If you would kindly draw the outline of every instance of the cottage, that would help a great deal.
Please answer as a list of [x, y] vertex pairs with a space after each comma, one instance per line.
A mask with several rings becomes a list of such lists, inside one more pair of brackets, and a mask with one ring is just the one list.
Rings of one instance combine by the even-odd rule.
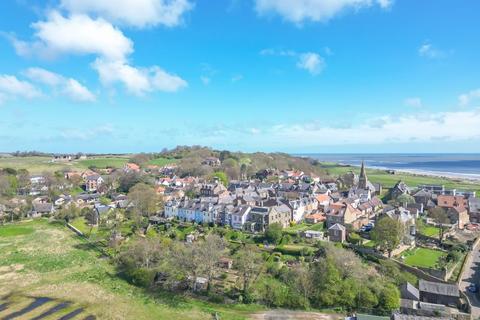
[[70, 162], [72, 160], [72, 156], [70, 155], [54, 155], [52, 159], [52, 162]]
[[362, 226], [368, 223], [368, 216], [363, 213], [359, 210], [353, 207], [350, 203], [344, 201], [331, 204], [326, 214], [326, 222], [328, 228], [336, 224], [347, 225], [351, 225], [354, 229], [358, 229]]
[[30, 216], [33, 218], [41, 217], [42, 216], [49, 215], [55, 212], [55, 210], [52, 203], [38, 202], [34, 202], [32, 203], [33, 207], [31, 213], [30, 211]]
[[444, 195], [439, 195], [437, 198], [437, 205], [440, 207], [448, 209], [451, 208], [455, 207], [459, 207], [468, 208], [468, 199], [462, 196]]
[[418, 188], [430, 191], [434, 194], [439, 195], [443, 195], [445, 192], [445, 187], [442, 185], [419, 185]]
[[413, 196], [417, 204], [421, 204], [425, 207], [427, 207], [427, 204], [432, 200], [433, 196], [433, 195], [432, 191], [424, 189], [421, 189], [414, 193]]
[[233, 265], [233, 260], [229, 258], [223, 257], [219, 260], [218, 266], [225, 269], [232, 269]]
[[221, 162], [219, 158], [213, 157], [207, 157], [202, 161], [202, 165], [207, 165], [213, 167], [217, 167], [221, 165]]
[[123, 168], [123, 171], [127, 173], [130, 172], [140, 172], [140, 166], [134, 163], [126, 163]]
[[450, 208], [447, 210], [447, 214], [452, 224], [456, 226], [459, 229], [464, 229], [465, 225], [469, 223], [469, 217], [467, 209], [464, 207], [452, 207], [454, 208]]
[[248, 219], [251, 208], [250, 206], [237, 206], [231, 214], [231, 224], [232, 228], [239, 230], [242, 230], [244, 226]]
[[324, 238], [324, 233], [320, 231], [308, 230], [307, 230], [303, 232], [303, 236], [308, 239], [315, 239], [319, 240]]
[[469, 199], [469, 205], [468, 203], [470, 221], [472, 222], [476, 222], [476, 223], [480, 222], [480, 199], [472, 197], [470, 198]]
[[335, 224], [328, 229], [329, 239], [329, 240], [333, 242], [337, 242], [341, 243], [345, 242], [346, 238], [346, 229], [344, 226], [337, 223], [338, 224]]
[[390, 191], [390, 195], [391, 199], [395, 199], [401, 195], [408, 194], [410, 194], [410, 191], [406, 183], [400, 180], [395, 185]]
[[283, 227], [287, 227], [291, 220], [291, 211], [286, 205], [282, 204], [277, 206], [265, 207], [253, 207], [250, 212], [252, 227], [254, 231], [264, 232], [268, 227], [270, 225], [274, 223], [279, 223]]
[[100, 175], [96, 174], [92, 175], [90, 175], [86, 177], [85, 182], [85, 190], [88, 192], [96, 192], [100, 186], [101, 186], [104, 181], [102, 177]]

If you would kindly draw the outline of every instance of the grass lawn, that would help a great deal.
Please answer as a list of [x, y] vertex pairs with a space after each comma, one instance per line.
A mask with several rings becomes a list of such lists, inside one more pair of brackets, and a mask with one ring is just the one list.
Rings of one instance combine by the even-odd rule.
[[322, 223], [313, 224], [299, 223], [284, 229], [283, 228], [283, 232], [291, 235], [295, 235], [299, 232], [302, 232], [307, 230], [322, 231], [324, 228], [324, 224]]
[[376, 242], [372, 240], [369, 240], [363, 243], [363, 245], [364, 247], [369, 248], [375, 248], [376, 246]]
[[52, 224], [45, 220], [35, 220], [0, 227], [7, 236], [0, 236], [0, 300], [10, 294], [7, 309], [0, 311], [0, 319], [24, 307], [32, 302], [33, 297], [45, 297], [53, 299], [27, 315], [29, 320], [61, 302], [68, 302], [70, 306], [57, 312], [47, 319], [57, 319], [80, 307], [81, 313], [78, 318], [83, 319], [90, 315], [95, 315], [97, 319], [107, 320], [112, 319], [212, 319], [212, 315], [217, 311], [221, 320], [247, 319], [252, 313], [263, 309], [255, 305], [218, 305], [189, 297], [159, 292], [152, 294], [130, 284], [118, 277], [113, 266], [81, 238], [60, 224]]
[[423, 235], [426, 236], [434, 238], [438, 238], [439, 234], [439, 228], [433, 225], [427, 224], [421, 219], [417, 219], [417, 224], [418, 232]]
[[434, 226], [427, 225], [420, 229], [419, 232], [424, 235], [429, 237], [433, 237], [438, 238], [439, 234], [439, 228]]
[[441, 257], [445, 257], [447, 254], [444, 252], [437, 250], [425, 248], [415, 248], [412, 250], [410, 250], [403, 254], [404, 258], [405, 256], [404, 262], [408, 265], [416, 267], [436, 268], [438, 262]]
[[0, 237], [9, 237], [21, 235], [26, 235], [34, 232], [34, 229], [30, 227], [25, 226], [13, 225], [6, 225], [4, 226], [0, 226]]
[[316, 249], [310, 246], [297, 245], [293, 244], [285, 244], [287, 245], [282, 245], [275, 247], [275, 251], [281, 252], [283, 254], [297, 256], [297, 255], [301, 255], [303, 250], [304, 255], [305, 254], [313, 254], [313, 253]]

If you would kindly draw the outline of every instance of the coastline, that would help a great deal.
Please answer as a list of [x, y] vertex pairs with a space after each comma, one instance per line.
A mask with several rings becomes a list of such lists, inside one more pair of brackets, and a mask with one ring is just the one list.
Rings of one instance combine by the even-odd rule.
[[[401, 173], [405, 173], [416, 176], [423, 176], [440, 178], [453, 180], [457, 180], [469, 182], [476, 183], [480, 182], [480, 174], [457, 173], [451, 172], [430, 171], [418, 169], [397, 169], [385, 167], [373, 166], [366, 166], [368, 169], [384, 171], [390, 170]], [[337, 162], [337, 165], [342, 166], [348, 166], [358, 168], [361, 166], [357, 165]]]
[[396, 172], [406, 173], [417, 176], [424, 176], [441, 178], [448, 179], [465, 181], [474, 182], [480, 182], [480, 174], [476, 175], [477, 174], [466, 174], [449, 172], [431, 171], [427, 171], [415, 169], [387, 169], [376, 167], [370, 167], [371, 169], [384, 170], [392, 170]]

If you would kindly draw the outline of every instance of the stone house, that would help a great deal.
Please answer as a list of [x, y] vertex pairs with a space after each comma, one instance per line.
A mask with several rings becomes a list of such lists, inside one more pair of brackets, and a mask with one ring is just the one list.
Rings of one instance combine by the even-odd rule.
[[476, 223], [480, 222], [480, 199], [472, 197], [470, 198], [469, 199], [469, 203], [468, 207], [469, 209], [469, 213], [470, 221], [472, 222], [476, 222]]
[[346, 238], [346, 228], [342, 225], [337, 223], [333, 225], [328, 229], [329, 241], [342, 243], [345, 242]]
[[454, 307], [460, 306], [460, 295], [459, 288], [457, 284], [451, 284], [435, 282], [428, 281], [421, 279], [419, 283], [420, 301], [425, 302], [444, 305]]

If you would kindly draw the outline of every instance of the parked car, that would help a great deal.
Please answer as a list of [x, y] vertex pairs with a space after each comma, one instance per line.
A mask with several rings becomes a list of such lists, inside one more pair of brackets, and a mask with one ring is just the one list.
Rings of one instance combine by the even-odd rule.
[[362, 232], [370, 232], [373, 228], [374, 227], [370, 224], [368, 224], [366, 225], [361, 227], [360, 230]]
[[470, 284], [467, 288], [468, 291], [472, 293], [476, 293], [480, 290], [478, 290], [478, 286], [475, 284]]

